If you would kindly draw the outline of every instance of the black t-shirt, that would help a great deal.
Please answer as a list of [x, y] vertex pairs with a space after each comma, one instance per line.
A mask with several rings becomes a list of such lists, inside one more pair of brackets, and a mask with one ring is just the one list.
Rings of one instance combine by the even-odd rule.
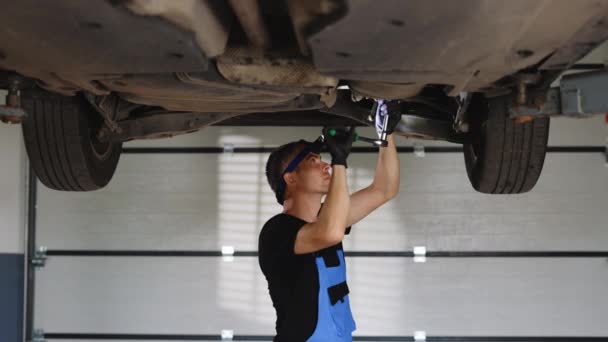
[[[262, 229], [259, 238], [259, 265], [268, 282], [270, 296], [277, 314], [276, 328], [277, 334], [274, 341], [284, 341], [293, 342], [306, 341], [313, 333], [317, 324], [318, 308], [319, 278], [315, 259], [320, 256], [324, 257], [326, 263], [338, 262], [337, 257], [337, 251], [342, 249], [341, 243], [318, 252], [296, 255], [294, 251], [295, 242], [299, 229], [308, 222], [287, 214], [278, 214], [269, 220]], [[350, 227], [346, 229], [346, 234], [350, 232]]]

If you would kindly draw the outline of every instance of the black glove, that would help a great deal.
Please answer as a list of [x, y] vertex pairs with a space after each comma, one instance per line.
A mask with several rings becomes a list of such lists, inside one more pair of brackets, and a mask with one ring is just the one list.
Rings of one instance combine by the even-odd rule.
[[329, 153], [331, 154], [332, 160], [331, 165], [343, 165], [347, 167], [346, 161], [351, 149], [352, 145], [356, 138], [355, 126], [353, 126], [347, 131], [329, 127], [325, 127], [322, 132], [325, 139], [325, 144]]
[[401, 119], [401, 105], [399, 101], [395, 100], [390, 101], [386, 101], [378, 100], [383, 102], [382, 103], [379, 111], [379, 102], [375, 102], [371, 112], [374, 114], [375, 121], [375, 125], [379, 138], [382, 133], [382, 127], [384, 120], [384, 116], [387, 115], [389, 116], [387, 128], [387, 135], [392, 134], [397, 126]]

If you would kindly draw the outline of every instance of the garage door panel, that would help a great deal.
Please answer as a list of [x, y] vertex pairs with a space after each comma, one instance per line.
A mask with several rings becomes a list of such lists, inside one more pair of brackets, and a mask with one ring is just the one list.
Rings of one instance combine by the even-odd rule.
[[[478, 259], [467, 261], [460, 259], [432, 259], [423, 264], [396, 259], [378, 259], [364, 262], [351, 261], [351, 289], [358, 297], [352, 297], [353, 309], [358, 312], [358, 323], [364, 327], [374, 322], [374, 329], [379, 329], [388, 334], [396, 332], [395, 321], [388, 323], [393, 315], [399, 316], [403, 325], [411, 323], [410, 330], [424, 330], [433, 335], [497, 335], [501, 336], [544, 335], [558, 336], [585, 335], [591, 336], [606, 335], [606, 331], [599, 322], [606, 304], [603, 299], [596, 301], [597, 296], [608, 283], [606, 260], [538, 259]], [[392, 269], [402, 269], [390, 275]]]
[[[608, 331], [602, 321], [608, 314], [608, 297], [602, 295], [608, 285], [608, 264], [605, 259], [528, 258], [464, 259], [429, 258], [426, 263], [415, 263], [409, 258], [352, 258], [347, 260], [352, 306], [358, 326], [357, 335], [412, 335], [415, 330], [424, 330], [431, 335], [497, 335], [606, 336]], [[49, 332], [165, 334], [219, 334], [222, 329], [230, 329], [241, 335], [271, 335], [274, 328], [274, 312], [267, 293], [266, 283], [258, 268], [256, 257], [238, 257], [228, 263], [219, 258], [74, 258], [56, 257], [48, 260], [47, 266], [38, 273], [36, 293], [36, 324]]]
[[601, 145], [605, 143], [606, 135], [606, 124], [602, 115], [596, 115], [590, 118], [580, 119], [563, 117], [551, 119], [549, 141], [549, 146], [560, 145], [570, 145], [574, 146], [595, 145]]
[[[600, 153], [548, 153], [546, 158], [542, 174], [537, 185], [532, 191], [535, 194], [600, 193], [605, 194], [608, 190], [608, 174], [605, 167], [605, 156]], [[399, 156], [401, 172], [401, 196], [405, 193], [419, 194], [434, 193], [474, 193], [465, 170], [464, 159], [461, 153], [428, 153], [424, 158], [419, 158], [410, 153], [401, 153]], [[368, 185], [373, 179], [377, 154], [354, 154], [349, 159], [350, 184], [352, 189], [360, 188]], [[488, 195], [485, 197], [493, 197], [496, 195]], [[515, 197], [511, 195], [506, 197]]]
[[591, 250], [605, 250], [608, 231], [604, 226], [608, 218], [604, 213], [537, 213], [522, 215], [516, 213], [504, 214], [497, 212], [470, 214], [454, 212], [442, 213], [426, 210], [417, 213], [413, 210], [404, 214], [382, 207], [353, 228], [350, 235], [345, 239], [345, 246], [350, 250], [410, 250], [415, 246], [425, 246], [430, 250], [562, 250], [570, 251]]
[[[274, 313], [266, 287], [259, 275], [256, 258], [239, 259], [229, 263], [216, 258], [113, 258], [90, 257], [86, 258], [57, 258], [48, 260], [46, 267], [37, 274], [36, 295], [36, 323], [48, 332], [112, 333], [205, 334], [219, 334], [221, 330], [231, 327], [254, 334], [266, 333], [274, 327]], [[62, 315], [54, 314], [61, 309]]]
[[[241, 250], [256, 250], [259, 231], [266, 220], [282, 210], [266, 182], [262, 161], [267, 157], [234, 154], [230, 156], [214, 155], [126, 155], [121, 162], [128, 171], [116, 173], [113, 186], [93, 193], [71, 193], [51, 191], [39, 185], [38, 218], [38, 240], [40, 245], [60, 249], [136, 249], [169, 250], [176, 249], [217, 250], [225, 244]], [[416, 158], [410, 154], [401, 154], [402, 182], [399, 196], [356, 225], [346, 245], [352, 250], [409, 250], [416, 245], [426, 245], [429, 249], [474, 250], [518, 250], [525, 249], [556, 250], [604, 249], [602, 242], [608, 240], [608, 230], [602, 228], [608, 219], [608, 177], [600, 154], [548, 154], [544, 173], [536, 189], [527, 194], [511, 196], [495, 196], [476, 193], [470, 188], [460, 154], [431, 154], [424, 158]], [[361, 188], [371, 183], [376, 154], [355, 154], [349, 170], [351, 189]], [[244, 164], [256, 164], [252, 171], [242, 171]], [[139, 185], [122, 186], [135, 180]]]

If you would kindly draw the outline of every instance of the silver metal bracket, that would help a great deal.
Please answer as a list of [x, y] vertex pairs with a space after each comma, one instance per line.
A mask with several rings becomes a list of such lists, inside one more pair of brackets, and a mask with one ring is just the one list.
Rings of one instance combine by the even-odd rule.
[[9, 86], [8, 93], [6, 97], [6, 105], [0, 105], [0, 121], [11, 124], [17, 124], [22, 122], [26, 118], [27, 114], [21, 107], [20, 87], [20, 83], [19, 79], [15, 79], [11, 81]]
[[35, 329], [32, 335], [32, 339], [31, 342], [45, 342], [44, 335], [45, 337], [44, 331], [41, 329]]
[[562, 112], [567, 115], [583, 115], [602, 114], [608, 112], [608, 100], [604, 91], [608, 88], [608, 71], [601, 71], [599, 72], [592, 72], [567, 75], [563, 77], [560, 84]]
[[47, 257], [47, 247], [41, 246], [39, 247], [38, 247], [30, 261], [32, 265], [36, 268], [41, 268], [45, 266]]

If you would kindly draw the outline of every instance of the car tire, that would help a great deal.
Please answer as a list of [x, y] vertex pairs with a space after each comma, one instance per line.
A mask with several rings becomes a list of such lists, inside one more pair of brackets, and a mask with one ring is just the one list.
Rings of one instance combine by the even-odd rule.
[[475, 94], [469, 108], [470, 136], [469, 142], [464, 144], [464, 156], [468, 177], [475, 190], [489, 194], [515, 194], [528, 192], [534, 187], [540, 176], [546, 154], [550, 122], [550, 118], [539, 118], [523, 123], [516, 123], [509, 116], [509, 110], [510, 102], [508, 97], [502, 97], [487, 99], [482, 94]]
[[41, 91], [22, 91], [22, 106], [28, 115], [22, 125], [25, 145], [31, 166], [38, 178], [43, 184], [52, 189], [66, 191], [90, 191], [99, 189], [107, 185], [114, 173], [122, 150], [122, 142], [102, 143], [95, 138], [95, 133], [103, 123], [103, 119], [86, 100], [78, 96], [70, 97], [56, 95]]

